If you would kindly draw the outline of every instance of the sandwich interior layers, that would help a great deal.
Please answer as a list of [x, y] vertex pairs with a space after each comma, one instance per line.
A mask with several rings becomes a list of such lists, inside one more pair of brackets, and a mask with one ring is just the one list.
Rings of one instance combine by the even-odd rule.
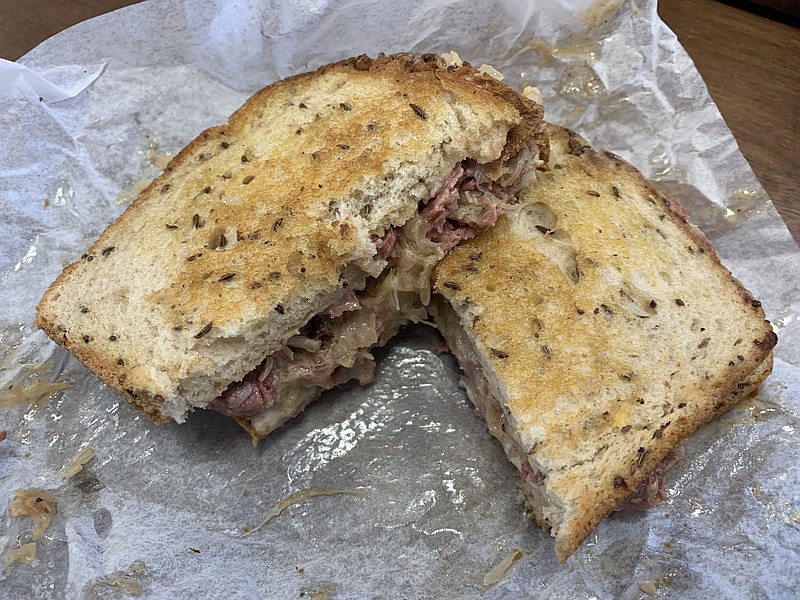
[[482, 165], [469, 159], [457, 164], [428, 203], [421, 203], [413, 217], [401, 227], [391, 227], [374, 240], [377, 254], [386, 261], [386, 267], [378, 277], [366, 279], [363, 289], [343, 289], [340, 298], [325, 310], [315, 316], [283, 347], [266, 358], [241, 381], [233, 383], [211, 403], [210, 407], [226, 415], [235, 417], [253, 434], [260, 437], [266, 435], [297, 414], [323, 391], [355, 378], [364, 385], [373, 379], [374, 363], [370, 350], [387, 342], [405, 323], [425, 320], [430, 296], [432, 270], [441, 259], [462, 240], [471, 238], [494, 225], [498, 217], [517, 201], [515, 194], [526, 177], [534, 174], [531, 145], [526, 145], [506, 165], [502, 176], [494, 181], [486, 174]]

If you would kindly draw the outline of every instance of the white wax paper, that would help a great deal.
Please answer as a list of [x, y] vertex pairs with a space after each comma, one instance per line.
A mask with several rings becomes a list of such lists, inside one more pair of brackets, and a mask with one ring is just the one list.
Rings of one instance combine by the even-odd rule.
[[[654, 0], [463, 1], [281, 0], [153, 0], [80, 24], [43, 43], [16, 64], [0, 61], [0, 272], [5, 301], [0, 309], [0, 391], [45, 360], [53, 369], [37, 377], [71, 384], [38, 409], [19, 406], [0, 412], [0, 428], [10, 432], [0, 447], [0, 542], [9, 549], [29, 540], [31, 520], [5, 514], [15, 488], [41, 487], [55, 494], [59, 509], [31, 565], [14, 564], [0, 573], [0, 598], [44, 598], [439, 598], [776, 598], [796, 597], [800, 581], [800, 442], [799, 250], [743, 158], [690, 60], [656, 13]], [[552, 540], [524, 517], [513, 468], [468, 405], [453, 358], [436, 356], [437, 334], [422, 326], [408, 330], [380, 353], [375, 384], [335, 390], [255, 448], [231, 420], [210, 412], [194, 413], [186, 425], [153, 426], [31, 326], [35, 303], [66, 262], [75, 259], [124, 207], [118, 200], [141, 179], [157, 174], [157, 155], [176, 152], [207, 126], [220, 123], [252, 93], [275, 79], [356, 54], [401, 51], [444, 52], [454, 49], [476, 66], [486, 62], [504, 71], [512, 87], [540, 86], [549, 120], [574, 128], [599, 146], [620, 154], [685, 203], [693, 219], [714, 240], [725, 263], [762, 302], [780, 337], [774, 372], [757, 396], [690, 438], [685, 459], [668, 475], [668, 500], [653, 511], [610, 515], [564, 565], [555, 561]], [[283, 497], [309, 487], [361, 490], [370, 497], [323, 496], [292, 507], [251, 536], [243, 536]], [[517, 547], [524, 555], [494, 587], [483, 586], [483, 575]], [[74, 479], [64, 480], [60, 471], [87, 445], [97, 454]]]

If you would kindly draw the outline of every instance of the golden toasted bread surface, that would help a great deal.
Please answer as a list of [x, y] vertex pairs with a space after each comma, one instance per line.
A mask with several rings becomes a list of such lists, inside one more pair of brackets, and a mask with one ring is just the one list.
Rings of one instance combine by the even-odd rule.
[[36, 324], [153, 420], [181, 419], [192, 406], [205, 406], [232, 381], [241, 378], [347, 286], [357, 288], [385, 266], [372, 241], [390, 226], [404, 223], [435, 191], [456, 163], [468, 157], [493, 167], [534, 138], [545, 144], [540, 107], [466, 64], [448, 68], [437, 56], [401, 54], [375, 59], [361, 56], [277, 82], [256, 94], [222, 125], [204, 131], [169, 163], [166, 169], [78, 261], [68, 266], [39, 303]]
[[767, 375], [776, 338], [759, 302], [722, 266], [710, 242], [692, 225], [678, 202], [658, 192], [638, 171], [611, 153], [596, 151], [571, 131], [550, 126], [551, 171], [539, 177], [536, 185], [521, 193], [521, 203], [490, 231], [456, 248], [437, 268], [435, 290], [452, 305], [482, 360], [482, 368], [532, 466], [544, 473], [542, 498], [550, 498], [533, 513], [537, 521], [556, 535], [556, 551], [562, 559], [675, 447], [691, 433], [752, 389]]

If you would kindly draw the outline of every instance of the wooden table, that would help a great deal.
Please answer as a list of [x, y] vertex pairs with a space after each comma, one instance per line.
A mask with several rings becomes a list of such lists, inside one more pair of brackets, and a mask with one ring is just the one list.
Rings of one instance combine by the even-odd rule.
[[[797, 141], [800, 136], [800, 29], [711, 0], [661, 0], [659, 11], [665, 22], [675, 31], [707, 82], [712, 96], [738, 141], [742, 151], [777, 207], [796, 239], [800, 241], [800, 154]], [[133, 3], [125, 0], [60, 0], [55, 2], [0, 0], [0, 57], [15, 60], [48, 37], [76, 23]]]

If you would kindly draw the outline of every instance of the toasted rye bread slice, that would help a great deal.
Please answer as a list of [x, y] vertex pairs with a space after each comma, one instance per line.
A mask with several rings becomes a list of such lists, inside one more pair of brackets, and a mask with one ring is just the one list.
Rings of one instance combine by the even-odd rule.
[[497, 227], [458, 247], [437, 266], [432, 312], [471, 383], [470, 395], [520, 471], [535, 521], [554, 535], [557, 556], [564, 561], [588, 534], [674, 448], [705, 423], [754, 390], [771, 369], [771, 350], [777, 339], [758, 301], [722, 266], [710, 242], [691, 224], [679, 203], [658, 192], [638, 171], [611, 153], [594, 150], [572, 131], [550, 126], [552, 168], [533, 187], [520, 193], [521, 205], [498, 221]]
[[36, 324], [154, 422], [182, 421], [190, 409], [207, 406], [230, 382], [239, 380], [341, 294], [342, 287], [357, 289], [387, 264], [377, 253], [373, 237], [408, 220], [462, 159], [471, 158], [485, 165], [487, 172], [500, 173], [505, 162], [531, 140], [546, 153], [541, 107], [465, 63], [449, 67], [437, 56], [403, 54], [372, 59], [363, 55], [277, 82], [256, 94], [231, 116], [227, 124], [204, 131], [169, 163], [166, 169], [100, 237], [78, 261], [68, 266], [44, 295], [37, 308]]

